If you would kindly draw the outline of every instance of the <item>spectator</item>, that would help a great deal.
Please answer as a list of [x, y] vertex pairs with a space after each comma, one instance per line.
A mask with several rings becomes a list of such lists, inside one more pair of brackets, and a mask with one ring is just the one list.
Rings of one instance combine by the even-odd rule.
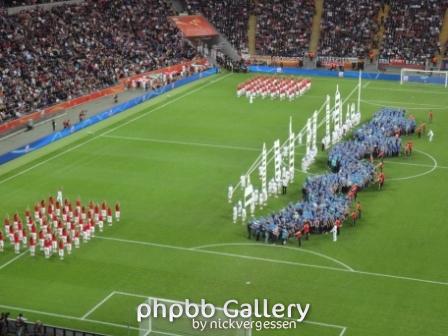
[[15, 323], [16, 335], [18, 336], [22, 336], [26, 334], [26, 326], [25, 319], [21, 313], [20, 313], [16, 319]]
[[10, 314], [8, 313], [1, 313], [0, 318], [0, 336], [7, 336], [9, 331], [9, 323], [8, 318]]
[[45, 336], [44, 331], [44, 327], [41, 321], [39, 321], [39, 320], [35, 322], [33, 329], [33, 336]]

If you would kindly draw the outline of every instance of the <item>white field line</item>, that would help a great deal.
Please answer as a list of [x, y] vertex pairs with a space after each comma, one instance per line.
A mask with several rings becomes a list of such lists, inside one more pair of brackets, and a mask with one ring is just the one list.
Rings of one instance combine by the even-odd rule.
[[[48, 312], [37, 310], [21, 307], [6, 305], [0, 305], [1, 308], [8, 309], [20, 312], [25, 312], [29, 313], [43, 316], [47, 316], [64, 319], [77, 321], [86, 322], [94, 324], [98, 324], [125, 329], [139, 331], [145, 331], [137, 327], [115, 323], [97, 320], [89, 319], [83, 319], [79, 317], [55, 313]], [[305, 321], [301, 322], [304, 323], [326, 327], [335, 328], [341, 329], [339, 336], [343, 336], [347, 327], [332, 324], [313, 321]], [[145, 298], [148, 296], [140, 295], [122, 292], [112, 292], [116, 294]], [[159, 334], [161, 332], [154, 332]]]
[[103, 136], [113, 132], [125, 126], [149, 115], [154, 112], [164, 108], [169, 105], [182, 99], [207, 87], [216, 83], [232, 75], [233, 74], [227, 74], [220, 78], [213, 81], [207, 83], [176, 98], [172, 99], [167, 102], [144, 113], [140, 114], [135, 117], [101, 133], [75, 146], [69, 148], [45, 160], [41, 161], [34, 165], [15, 174], [4, 179], [0, 180], [0, 185], [26, 173], [55, 159], [73, 151]]
[[422, 173], [405, 177], [401, 177], [391, 178], [388, 180], [396, 180], [394, 181], [407, 180], [412, 179], [424, 176], [429, 174], [436, 170], [438, 167], [438, 163], [436, 159], [431, 155], [423, 151], [415, 149], [415, 151], [420, 153], [428, 157], [429, 158], [433, 161], [433, 166], [428, 170]]
[[116, 293], [114, 292], [112, 292], [97, 304], [81, 317], [82, 320], [84, 320], [96, 310], [107, 301]]
[[[182, 145], [188, 146], [205, 147], [221, 149], [225, 149], [243, 151], [253, 151], [260, 152], [261, 149], [253, 147], [242, 146], [228, 145], [216, 144], [197, 142], [188, 142], [173, 140], [162, 139], [141, 137], [123, 136], [117, 135], [102, 135], [102, 137], [107, 138], [122, 140], [142, 142], [147, 142], [167, 144]], [[434, 164], [432, 165], [416, 163], [412, 163], [393, 161], [385, 160], [385, 162], [389, 163], [405, 165], [427, 167], [434, 168]], [[441, 166], [437, 165], [437, 168], [448, 169], [448, 166]], [[296, 169], [296, 171], [312, 175], [311, 173]], [[296, 152], [297, 155], [302, 155], [306, 153], [300, 152]], [[429, 157], [429, 154], [422, 152], [425, 155]], [[321, 156], [324, 157], [324, 155]]]
[[178, 250], [209, 254], [213, 255], [258, 261], [289, 265], [298, 266], [342, 272], [364, 275], [375, 277], [381, 277], [416, 282], [437, 285], [448, 286], [448, 282], [432, 280], [403, 276], [394, 275], [372, 272], [356, 270], [350, 271], [345, 268], [323, 266], [321, 265], [308, 264], [272, 259], [229, 253], [208, 250], [183, 247], [170, 245], [160, 244], [149, 242], [107, 237], [96, 236], [99, 239], [106, 240], [137, 245], [141, 245], [153, 247], [159, 247]]
[[207, 143], [189, 142], [170, 140], [150, 138], [138, 137], [134, 137], [114, 135], [103, 135], [103, 137], [108, 138], [122, 140], [136, 141], [157, 143], [168, 144], [182, 145], [189, 146], [203, 147], [234, 150], [249, 151], [254, 151], [259, 152], [262, 150], [259, 148], [228, 145], [214, 144]]
[[106, 240], [137, 245], [143, 245], [153, 247], [157, 247], [180, 250], [181, 251], [192, 252], [204, 254], [209, 254], [213, 255], [224, 256], [242, 259], [251, 260], [274, 263], [275, 264], [281, 264], [295, 266], [307, 267], [312, 268], [332, 270], [345, 271], [349, 271], [348, 269], [344, 268], [335, 267], [303, 263], [283, 260], [244, 255], [231, 253], [221, 252], [210, 250], [190, 248], [177, 246], [156, 244], [149, 242], [139, 241], [124, 239], [108, 237], [101, 236], [97, 236], [98, 239]]
[[29, 250], [26, 250], [24, 251], [18, 255], [6, 262], [0, 266], [0, 270], [4, 269], [6, 267], [19, 259], [25, 255], [28, 251]]
[[414, 89], [400, 89], [388, 88], [386, 89], [382, 88], [370, 87], [369, 90], [373, 90], [380, 91], [384, 92], [385, 90], [387, 91], [404, 92], [408, 92], [422, 94], [434, 94], [445, 95], [447, 94], [447, 90], [445, 88], [445, 91], [439, 90], [434, 90]]
[[[419, 163], [414, 163], [402, 162], [396, 161], [384, 160], [385, 163], [389, 164], [393, 164], [404, 165], [421, 167], [432, 168], [434, 167], [434, 165]], [[437, 165], [437, 168], [440, 169], [448, 169], [448, 166], [445, 166]]]
[[384, 107], [405, 108], [408, 110], [426, 110], [424, 111], [433, 110], [444, 110], [448, 109], [446, 106], [442, 107], [435, 107], [431, 105], [432, 106], [424, 107], [413, 107], [408, 105], [411, 103], [405, 103], [398, 105], [394, 105], [390, 103], [377, 103], [367, 100], [362, 100], [363, 103], [374, 106], [380, 107]]
[[[304, 320], [302, 323], [321, 326], [323, 327], [334, 328], [340, 329], [341, 331], [346, 329], [347, 327], [339, 325], [321, 322]], [[140, 298], [144, 298], [146, 299], [151, 297], [151, 296], [126, 292], [119, 291], [115, 291], [114, 294], [119, 295], [134, 297]], [[159, 298], [158, 297], [159, 300], [167, 302], [176, 303], [182, 303], [182, 302], [169, 299]], [[287, 318], [283, 318], [286, 320], [292, 320], [294, 319]]]
[[448, 109], [448, 108], [446, 105], [434, 104], [418, 103], [401, 101], [397, 101], [381, 100], [362, 100], [362, 102], [382, 103], [389, 104], [401, 104], [406, 106], [410, 105], [428, 107], [428, 111], [431, 107], [443, 107]]
[[151, 334], [151, 333], [156, 334], [171, 336], [186, 336], [184, 335], [178, 334], [167, 332], [160, 331], [156, 331], [150, 330], [151, 331], [147, 331], [149, 332], [143, 336], [145, 336]]
[[289, 246], [277, 245], [271, 245], [251, 243], [221, 243], [217, 244], [213, 244], [203, 245], [191, 248], [197, 250], [215, 247], [234, 246], [259, 246], [272, 248], [292, 250], [298, 252], [311, 254], [331, 261], [335, 263], [340, 265], [350, 271], [355, 271], [351, 267], [344, 263], [336, 259], [321, 253], [310, 250], [303, 248], [294, 248]]

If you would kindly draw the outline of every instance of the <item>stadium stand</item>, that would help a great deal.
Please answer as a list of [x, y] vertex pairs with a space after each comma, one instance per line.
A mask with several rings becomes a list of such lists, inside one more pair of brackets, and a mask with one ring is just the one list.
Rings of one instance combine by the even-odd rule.
[[372, 45], [374, 35], [378, 28], [376, 21], [380, 6], [380, 2], [367, 0], [353, 1], [346, 0], [342, 1], [334, 0], [326, 0], [324, 3], [324, 11], [321, 23], [321, 30], [319, 55], [323, 56], [342, 57], [366, 57]]
[[447, 0], [391, 0], [389, 3], [391, 9], [391, 13], [385, 23], [385, 34], [381, 57], [387, 59], [398, 59], [405, 60], [411, 63], [418, 63], [423, 64], [439, 52], [439, 35], [444, 14], [448, 4]]
[[177, 63], [184, 59], [192, 59], [196, 53], [189, 45], [182, 41], [180, 34], [166, 17], [175, 14], [164, 0], [134, 0], [96, 1], [90, 0], [80, 5], [63, 5], [47, 10], [38, 9], [31, 11], [23, 11], [16, 15], [1, 14], [0, 20], [0, 122], [17, 117], [64, 100], [74, 98], [114, 84], [121, 78]]
[[[49, 106], [64, 100], [77, 97], [114, 85], [121, 78], [177, 63], [185, 59], [192, 59], [197, 53], [183, 40], [181, 35], [167, 17], [176, 13], [162, 0], [105, 0], [99, 1], [87, 0], [83, 4], [58, 6], [49, 10], [37, 9], [10, 15], [0, 10], [0, 123]], [[439, 52], [439, 35], [448, 0], [402, 0], [374, 1], [326, 0], [324, 4], [317, 56], [366, 58], [372, 49], [378, 50], [381, 58], [386, 60], [395, 59], [422, 64]], [[240, 52], [247, 50], [249, 15], [256, 16], [255, 50], [258, 55], [288, 57], [300, 57], [305, 55], [309, 48], [315, 4], [314, 0], [259, 1], [241, 0], [209, 1], [203, 0], [183, 0], [189, 13], [202, 13], [229, 41]], [[0, 6], [16, 6], [49, 2], [45, 0], [2, 0]], [[220, 53], [217, 63], [232, 70], [245, 68], [240, 64], [236, 64], [225, 55]], [[383, 20], [379, 20], [378, 15], [387, 3], [389, 15]], [[382, 45], [377, 45], [376, 41], [379, 23], [382, 31]], [[47, 34], [50, 30], [59, 34]]]
[[218, 1], [196, 0], [185, 0], [189, 14], [193, 14], [200, 13], [210, 21], [220, 33], [224, 34], [232, 45], [238, 50], [243, 50], [247, 48], [247, 41], [248, 21], [251, 3], [251, 0], [228, 0]]
[[9, 7], [28, 6], [33, 5], [37, 5], [47, 3], [56, 2], [60, 2], [69, 1], [67, 0], [1, 0], [0, 2], [0, 6]]
[[292, 57], [303, 56], [308, 50], [313, 16], [315, 11], [314, 4], [314, 0], [276, 0], [272, 1], [257, 1], [254, 10], [257, 17], [256, 50], [259, 55], [279, 56]]

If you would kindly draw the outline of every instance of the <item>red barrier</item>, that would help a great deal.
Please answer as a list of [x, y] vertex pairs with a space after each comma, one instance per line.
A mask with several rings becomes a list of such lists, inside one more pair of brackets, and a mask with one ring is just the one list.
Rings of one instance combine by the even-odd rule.
[[92, 101], [106, 96], [117, 94], [124, 91], [124, 84], [120, 84], [115, 86], [104, 89], [96, 92], [54, 105], [50, 107], [46, 108], [41, 111], [28, 114], [20, 118], [12, 120], [6, 123], [0, 124], [0, 133], [2, 133], [16, 129], [27, 125], [30, 120], [35, 122], [42, 119], [50, 117], [66, 109], [72, 108]]
[[167, 67], [151, 71], [150, 71], [140, 74], [128, 77], [120, 81], [125, 85], [126, 85], [130, 83], [135, 80], [137, 80], [146, 76], [149, 76], [155, 74], [163, 73], [167, 74], [172, 73], [179, 73], [181, 72], [183, 67], [189, 68], [190, 67], [194, 64], [195, 65], [204, 65], [204, 66], [208, 64], [207, 60], [202, 58], [198, 58], [191, 61], [185, 62]]
[[151, 71], [126, 78], [120, 81], [120, 84], [76, 98], [51, 106], [40, 111], [28, 114], [20, 118], [16, 119], [0, 124], [0, 133], [11, 131], [18, 128], [26, 126], [30, 120], [35, 122], [45, 118], [49, 118], [62, 111], [77, 106], [88, 103], [100, 98], [117, 94], [124, 91], [127, 84], [133, 80], [152, 74], [163, 73], [180, 73], [183, 66], [189, 67], [193, 64], [199, 64], [203, 65], [207, 64], [207, 60], [201, 58], [191, 61], [178, 64], [172, 66]]

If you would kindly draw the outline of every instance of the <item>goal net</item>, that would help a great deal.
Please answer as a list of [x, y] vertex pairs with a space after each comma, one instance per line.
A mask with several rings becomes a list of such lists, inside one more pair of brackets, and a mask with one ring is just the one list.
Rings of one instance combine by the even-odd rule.
[[401, 71], [400, 82], [401, 84], [412, 83], [431, 84], [442, 85], [446, 88], [448, 85], [448, 71], [442, 71], [420, 70], [404, 68]]
[[[142, 319], [139, 325], [139, 336], [154, 336], [158, 335], [181, 336], [252, 336], [251, 323], [251, 319], [239, 317], [230, 318], [224, 313], [224, 309], [219, 307], [215, 307], [215, 314], [211, 317], [205, 317], [201, 315], [201, 308], [199, 304], [194, 303], [190, 303], [190, 309], [184, 302], [151, 297], [144, 300], [144, 305], [151, 308], [152, 312], [149, 317]], [[170, 321], [169, 316], [169, 311], [173, 311], [176, 315], [182, 315]], [[198, 313], [196, 317], [192, 317], [191, 314], [195, 314], [196, 309], [194, 307], [198, 308]], [[237, 311], [228, 309], [228, 312], [236, 315]], [[190, 317], [186, 314], [187, 308], [190, 315]], [[211, 310], [207, 310], [208, 315]], [[164, 317], [164, 308], [166, 313]]]

